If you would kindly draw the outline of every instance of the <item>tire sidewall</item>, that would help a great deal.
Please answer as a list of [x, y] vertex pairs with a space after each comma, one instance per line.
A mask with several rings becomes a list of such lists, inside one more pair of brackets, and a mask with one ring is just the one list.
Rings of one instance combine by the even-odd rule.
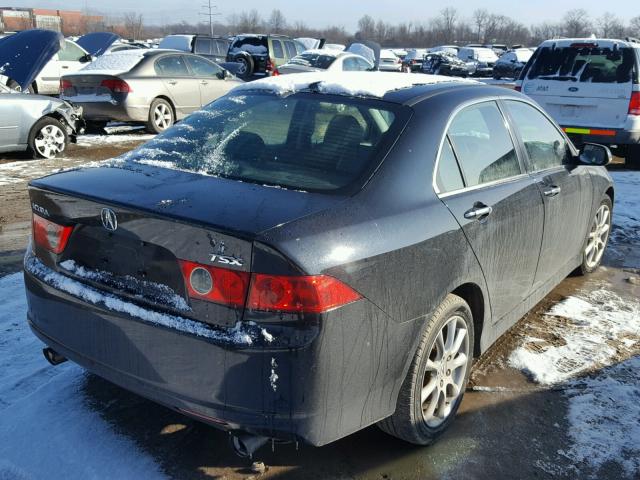
[[[474, 327], [471, 311], [467, 303], [461, 297], [455, 297], [454, 301], [440, 315], [438, 319], [426, 325], [423, 334], [423, 340], [419, 347], [422, 351], [420, 364], [416, 371], [418, 376], [414, 379], [414, 386], [412, 394], [413, 400], [414, 417], [420, 433], [428, 440], [424, 443], [430, 443], [452, 423], [463, 398], [465, 389], [469, 379], [473, 359], [474, 339]], [[423, 420], [421, 397], [422, 384], [430, 351], [440, 330], [454, 314], [462, 317], [466, 323], [469, 346], [468, 359], [462, 391], [452, 407], [451, 413], [442, 424], [434, 428], [427, 425]]]
[[[175, 123], [176, 119], [175, 113], [173, 107], [170, 102], [164, 99], [160, 98], [156, 98], [152, 103], [150, 107], [149, 114], [148, 126], [149, 130], [153, 133], [159, 134], [167, 130], [172, 127]], [[159, 104], [164, 104], [168, 107], [171, 114], [171, 125], [164, 129], [160, 129], [155, 123], [154, 116], [155, 110]]]
[[62, 132], [64, 136], [64, 145], [62, 151], [57, 154], [61, 154], [65, 152], [69, 143], [69, 137], [65, 125], [56, 119], [51, 117], [43, 117], [34, 124], [29, 134], [28, 141], [29, 149], [34, 158], [41, 159], [46, 159], [49, 157], [45, 157], [38, 152], [35, 145], [35, 139], [38, 133], [47, 125], [53, 125], [59, 128]]

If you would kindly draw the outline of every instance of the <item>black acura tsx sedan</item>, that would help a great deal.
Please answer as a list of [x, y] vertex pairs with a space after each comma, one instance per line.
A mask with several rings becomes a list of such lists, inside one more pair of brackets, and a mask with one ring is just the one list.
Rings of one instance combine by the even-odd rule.
[[549, 116], [524, 95], [514, 91], [446, 77], [361, 73], [305, 74], [266, 79], [242, 85], [134, 151], [98, 167], [72, 170], [30, 182], [29, 192], [33, 213], [32, 241], [24, 261], [30, 328], [47, 345], [45, 356], [55, 364], [68, 359], [129, 390], [233, 434], [236, 450], [247, 455], [269, 439], [323, 445], [376, 423], [386, 432], [414, 444], [427, 445], [450, 425], [461, 402], [474, 359], [571, 272], [590, 273], [599, 266], [609, 235], [614, 194], [612, 181], [604, 167], [611, 158], [606, 147], [586, 143], [579, 152]]

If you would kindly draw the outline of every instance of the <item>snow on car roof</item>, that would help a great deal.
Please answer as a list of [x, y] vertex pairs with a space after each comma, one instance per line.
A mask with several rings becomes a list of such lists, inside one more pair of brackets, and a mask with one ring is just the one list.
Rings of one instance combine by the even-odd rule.
[[353, 96], [363, 96], [380, 98], [392, 91], [409, 88], [419, 85], [429, 85], [441, 83], [469, 83], [474, 84], [479, 82], [471, 80], [435, 75], [400, 75], [394, 72], [312, 72], [292, 75], [286, 75], [266, 78], [242, 84], [231, 90], [231, 94], [246, 91], [261, 91], [270, 92], [280, 95], [286, 95], [310, 89], [311, 85], [314, 85], [314, 90], [320, 93]]
[[340, 56], [343, 52], [341, 51], [329, 49], [330, 50], [324, 49], [310, 49], [302, 52], [302, 54], [321, 55], [336, 57]]
[[141, 49], [133, 49], [109, 53], [101, 56], [79, 71], [83, 73], [89, 72], [93, 74], [104, 73], [106, 72], [110, 74], [128, 72], [142, 60], [145, 55], [145, 51]]
[[638, 48], [640, 45], [625, 40], [617, 39], [593, 38], [565, 38], [561, 39], [553, 39], [544, 41], [539, 45], [547, 47], [554, 44], [558, 47], [568, 47], [575, 43], [590, 44], [596, 44], [601, 47], [606, 47], [611, 48], [615, 44], [627, 44], [630, 46]]

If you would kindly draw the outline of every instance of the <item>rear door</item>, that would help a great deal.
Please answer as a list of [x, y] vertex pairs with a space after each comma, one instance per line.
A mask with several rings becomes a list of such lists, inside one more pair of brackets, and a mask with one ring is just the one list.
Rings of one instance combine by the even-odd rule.
[[176, 109], [179, 116], [185, 116], [200, 108], [201, 104], [199, 80], [193, 76], [186, 64], [184, 56], [179, 54], [162, 56], [155, 61], [154, 67], [157, 74], [163, 83]]
[[591, 214], [592, 196], [591, 181], [586, 167], [571, 165], [571, 150], [565, 137], [542, 112], [525, 102], [513, 100], [504, 100], [505, 109], [510, 117], [525, 152], [525, 166], [540, 190], [543, 198], [545, 214], [544, 235], [535, 285], [540, 285], [566, 266], [581, 250]]
[[561, 43], [555, 46], [551, 45], [539, 47], [523, 82], [522, 91], [534, 99], [563, 127], [592, 127], [604, 129], [623, 128], [626, 120], [633, 84], [633, 78], [637, 76], [636, 60], [633, 49], [620, 46], [615, 42], [594, 41], [593, 43]]
[[[452, 122], [442, 147], [435, 178], [435, 187], [441, 199], [456, 218], [464, 232], [481, 266], [488, 286], [493, 319], [495, 323], [512, 310], [529, 295], [535, 276], [542, 240], [544, 213], [541, 195], [534, 181], [524, 172], [505, 120], [495, 101], [486, 101], [467, 107], [458, 113]], [[456, 179], [461, 172], [462, 181]]]
[[225, 94], [229, 89], [229, 85], [225, 80], [225, 74], [223, 69], [217, 65], [205, 59], [194, 56], [185, 56], [191, 70], [198, 81], [200, 93], [200, 101], [201, 105], [205, 105]]

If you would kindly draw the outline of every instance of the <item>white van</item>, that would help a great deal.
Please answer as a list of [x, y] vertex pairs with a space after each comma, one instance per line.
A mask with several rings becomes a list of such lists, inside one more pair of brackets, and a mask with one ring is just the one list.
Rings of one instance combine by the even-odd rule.
[[591, 142], [609, 145], [616, 155], [626, 158], [627, 163], [640, 167], [640, 94], [639, 76], [640, 43], [633, 39], [622, 40], [608, 39], [562, 39], [545, 41], [540, 45], [523, 70], [516, 87], [539, 103], [562, 127], [576, 144]]

